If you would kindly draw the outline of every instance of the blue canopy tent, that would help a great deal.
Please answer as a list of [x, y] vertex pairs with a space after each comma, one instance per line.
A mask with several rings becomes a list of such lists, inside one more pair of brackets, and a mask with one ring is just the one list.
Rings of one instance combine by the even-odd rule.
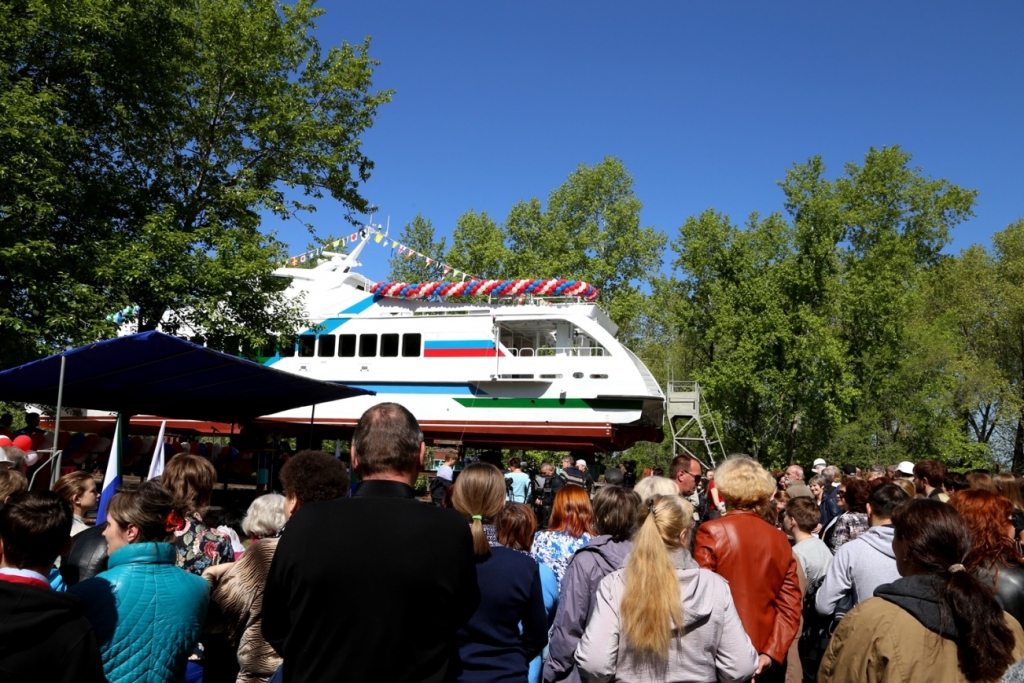
[[155, 331], [151, 331], [94, 343], [0, 372], [0, 400], [58, 406], [58, 430], [60, 408], [67, 405], [130, 415], [154, 415], [170, 418], [238, 423], [290, 409], [373, 393], [344, 385], [315, 380], [271, 368]]

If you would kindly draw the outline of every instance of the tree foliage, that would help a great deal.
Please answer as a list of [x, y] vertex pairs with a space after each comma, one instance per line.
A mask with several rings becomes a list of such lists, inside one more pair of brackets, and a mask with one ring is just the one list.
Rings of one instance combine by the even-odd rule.
[[413, 252], [398, 253], [397, 249], [389, 260], [389, 269], [388, 280], [412, 283], [428, 282], [437, 279], [441, 276], [437, 262], [428, 263], [427, 259], [433, 260], [441, 257], [445, 253], [446, 240], [445, 236], [435, 241], [433, 223], [418, 213], [412, 221], [404, 226], [400, 234], [399, 240], [402, 245], [411, 248]]
[[288, 219], [312, 208], [312, 200], [329, 194], [352, 214], [368, 208], [358, 189], [374, 165], [360, 150], [360, 136], [372, 123], [378, 107], [389, 100], [391, 91], [371, 92], [374, 61], [368, 56], [369, 42], [323, 50], [313, 34], [319, 11], [307, 0], [286, 6], [270, 0], [144, 0], [129, 7], [107, 0], [78, 0], [58, 5], [37, 0], [0, 0], [4, 20], [0, 33], [0, 244], [0, 364], [7, 365], [48, 348], [114, 334], [104, 316], [131, 303], [140, 306], [140, 329], [201, 330], [211, 338], [233, 338], [255, 347], [273, 332], [292, 331], [301, 324], [301, 309], [281, 296], [284, 283], [270, 277], [271, 270], [285, 255], [281, 242], [260, 230], [264, 210]]

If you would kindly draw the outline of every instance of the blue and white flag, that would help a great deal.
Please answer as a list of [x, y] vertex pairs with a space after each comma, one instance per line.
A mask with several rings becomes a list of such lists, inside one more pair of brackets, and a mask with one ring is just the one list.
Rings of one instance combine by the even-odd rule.
[[147, 477], [147, 480], [151, 480], [161, 476], [164, 470], [165, 460], [165, 449], [164, 444], [166, 421], [162, 421], [158, 436], [155, 442], [154, 451]]
[[120, 487], [122, 481], [120, 463], [121, 462], [123, 416], [119, 415], [106, 471], [102, 485], [101, 494], [96, 520], [97, 525], [102, 524], [107, 521], [107, 508], [111, 499]]

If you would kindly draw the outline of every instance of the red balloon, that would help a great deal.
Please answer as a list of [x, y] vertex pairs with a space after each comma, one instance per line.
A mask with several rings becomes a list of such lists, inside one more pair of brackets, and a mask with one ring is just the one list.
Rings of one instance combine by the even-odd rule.
[[0, 446], [7, 446], [12, 445], [12, 440], [8, 436], [4, 435], [0, 435]]
[[27, 452], [28, 451], [33, 449], [33, 438], [26, 434], [23, 434], [16, 437], [13, 441], [13, 446]]

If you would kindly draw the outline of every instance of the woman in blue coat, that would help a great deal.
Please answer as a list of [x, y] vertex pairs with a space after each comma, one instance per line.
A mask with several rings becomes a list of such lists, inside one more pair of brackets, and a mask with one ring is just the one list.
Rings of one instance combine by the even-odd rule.
[[167, 541], [182, 522], [178, 506], [169, 492], [157, 482], [145, 482], [136, 491], [120, 491], [111, 500], [107, 509], [108, 526], [104, 533], [108, 546], [108, 570], [77, 584], [70, 590], [84, 602], [86, 616], [92, 625], [99, 644], [105, 675], [110, 683], [137, 681], [176, 683], [184, 680], [188, 659], [197, 644], [208, 606], [208, 585], [206, 581], [177, 567], [175, 547]]
[[493, 523], [505, 504], [505, 486], [502, 474], [495, 466], [484, 463], [474, 463], [463, 470], [454, 482], [452, 504], [470, 523], [477, 562], [477, 579], [481, 594], [479, 607], [469, 621], [456, 633], [462, 667], [457, 679], [459, 683], [528, 683], [528, 664], [540, 654], [547, 642], [548, 621], [545, 609], [542, 581], [537, 561], [525, 553], [501, 546]]

